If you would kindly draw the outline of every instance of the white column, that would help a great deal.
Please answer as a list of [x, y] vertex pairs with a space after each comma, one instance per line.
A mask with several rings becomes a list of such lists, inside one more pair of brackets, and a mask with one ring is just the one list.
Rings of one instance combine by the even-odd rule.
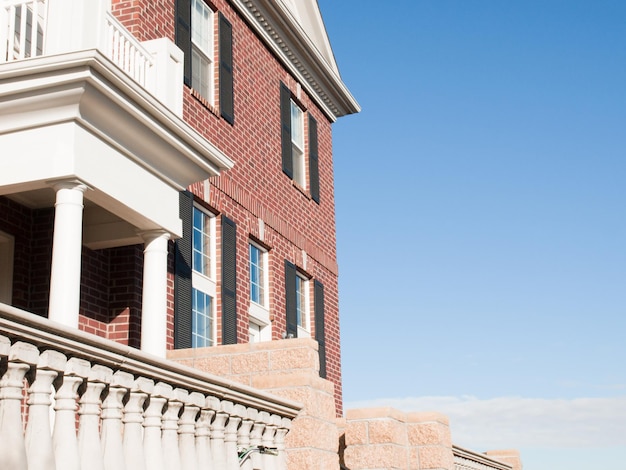
[[78, 328], [78, 322], [80, 298], [81, 259], [82, 241], [83, 201], [83, 194], [87, 187], [78, 181], [66, 181], [54, 185], [56, 196], [53, 241], [49, 309], [49, 319], [73, 328]]
[[141, 343], [142, 350], [160, 357], [165, 357], [166, 351], [167, 320], [166, 316], [167, 308], [167, 262], [169, 233], [160, 231], [145, 232], [141, 234], [145, 242], [144, 255], [142, 306]]

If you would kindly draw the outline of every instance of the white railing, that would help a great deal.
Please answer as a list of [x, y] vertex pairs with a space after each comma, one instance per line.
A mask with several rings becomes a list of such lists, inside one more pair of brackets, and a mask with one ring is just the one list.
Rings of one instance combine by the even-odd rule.
[[106, 0], [0, 0], [0, 64], [45, 55], [52, 55], [97, 49], [134, 80], [178, 115], [182, 117], [183, 54], [168, 38], [162, 38], [144, 42], [139, 41], [110, 13]]
[[106, 27], [106, 37], [104, 49], [104, 54], [142, 86], [146, 87], [148, 78], [154, 65], [152, 57], [150, 54], [134, 36], [108, 11], [105, 15]]
[[46, 12], [46, 5], [45, 0], [5, 0], [0, 3], [0, 62], [8, 62], [41, 55], [43, 51], [43, 47]]
[[453, 445], [454, 467], [455, 470], [510, 470], [513, 468], [509, 465], [494, 459], [484, 454], [476, 452], [457, 446]]
[[0, 303], [0, 468], [15, 470], [39, 469], [100, 470], [148, 469], [155, 470], [253, 469], [286, 470], [285, 437], [300, 407], [296, 403], [146, 354], [134, 349], [78, 331], [70, 332], [47, 320]]

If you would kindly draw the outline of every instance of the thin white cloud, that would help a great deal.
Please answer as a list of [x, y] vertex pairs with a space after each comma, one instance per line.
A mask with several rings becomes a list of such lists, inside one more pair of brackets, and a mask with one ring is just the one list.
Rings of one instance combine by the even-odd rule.
[[582, 448], [626, 446], [626, 396], [607, 398], [547, 399], [512, 397], [484, 399], [468, 396], [458, 397], [414, 397], [346, 403], [346, 408], [392, 407], [404, 411], [438, 411], [450, 417], [452, 437], [455, 444], [481, 450], [504, 448], [556, 448], [571, 447]]

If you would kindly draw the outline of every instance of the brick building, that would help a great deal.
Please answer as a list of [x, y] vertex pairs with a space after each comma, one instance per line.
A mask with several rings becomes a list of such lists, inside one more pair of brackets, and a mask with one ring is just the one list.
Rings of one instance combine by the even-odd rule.
[[[274, 340], [295, 337], [312, 337], [319, 342], [320, 374], [335, 383], [336, 413], [341, 414], [341, 374], [331, 125], [337, 118], [360, 109], [340, 78], [316, 1], [277, 0], [122, 0], [83, 2], [50, 0], [6, 3], [10, 39], [19, 38], [4, 53], [9, 60], [1, 78], [8, 103], [2, 125], [0, 176], [0, 242], [2, 301], [60, 323], [162, 356], [166, 350]], [[156, 61], [170, 61], [151, 78], [143, 71], [131, 81], [118, 69], [137, 75], [140, 52], [113, 66], [130, 40], [137, 40]], [[75, 87], [83, 95], [56, 108], [53, 96], [79, 66], [93, 74]], [[133, 37], [113, 36], [103, 48], [97, 41], [107, 27], [84, 19], [102, 12]], [[106, 91], [110, 75], [125, 82], [129, 90]], [[65, 217], [60, 210], [82, 204], [85, 209]], [[40, 104], [29, 110], [23, 94], [31, 94]], [[155, 109], [145, 109], [133, 102], [132, 92]], [[74, 11], [75, 18], [60, 18], [57, 8]], [[33, 18], [39, 18], [39, 30], [32, 41]], [[32, 69], [27, 68], [34, 59], [42, 62]], [[45, 84], [35, 90], [36, 80]]]

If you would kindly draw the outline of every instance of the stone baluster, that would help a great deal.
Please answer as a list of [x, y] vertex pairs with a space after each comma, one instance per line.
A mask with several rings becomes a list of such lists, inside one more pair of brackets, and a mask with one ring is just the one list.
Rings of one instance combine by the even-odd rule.
[[179, 444], [181, 460], [181, 468], [184, 470], [199, 470], [198, 465], [198, 455], [196, 449], [196, 443], [195, 439], [196, 433], [196, 419], [201, 408], [204, 404], [205, 399], [203, 395], [192, 391], [189, 395], [184, 405], [183, 411], [179, 423]]
[[154, 381], [146, 378], [140, 377], [134, 383], [130, 391], [128, 401], [124, 409], [124, 415], [123, 420], [124, 426], [123, 445], [126, 468], [134, 470], [146, 470], [146, 466], [143, 446], [143, 427], [144, 419], [143, 415], [144, 409], [144, 405], [148, 397], [154, 390]]
[[100, 408], [102, 392], [109, 383], [111, 383], [113, 372], [110, 368], [99, 365], [93, 365], [90, 371], [85, 388], [79, 401], [80, 406], [79, 413], [78, 444], [82, 470], [104, 470], [104, 465], [103, 454], [100, 436]]
[[165, 405], [172, 395], [173, 391], [172, 387], [164, 383], [160, 382], [155, 385], [154, 390], [150, 396], [148, 406], [144, 414], [144, 448], [146, 468], [153, 470], [164, 470], [162, 438], [163, 413]]
[[198, 469], [214, 469], [210, 438], [211, 430], [211, 423], [215, 415], [215, 411], [208, 408], [207, 400], [205, 400], [197, 422], [196, 433], [196, 446]]
[[188, 391], [178, 388], [173, 391], [172, 398], [168, 401], [166, 410], [163, 416], [162, 429], [162, 440], [164, 465], [166, 470], [182, 470], [178, 438], [178, 428], [179, 416], [184, 403], [188, 397]]
[[[262, 441], [263, 446], [270, 448], [276, 448], [275, 441], [274, 440], [277, 428], [280, 423], [280, 416], [276, 415], [271, 415], [263, 432]], [[265, 453], [263, 456], [263, 470], [276, 470], [277, 457], [272, 453]]]
[[[266, 426], [266, 422], [269, 421], [270, 416], [269, 413], [263, 411], [258, 413], [257, 417], [252, 429], [250, 436], [250, 441], [251, 447], [258, 447], [262, 445], [262, 437]], [[252, 468], [254, 470], [259, 470], [263, 468], [263, 456], [258, 452], [254, 452], [251, 454]]]
[[287, 418], [282, 418], [278, 427], [275, 438], [275, 442], [278, 452], [276, 463], [276, 470], [287, 470], [287, 460], [285, 440], [286, 436], [289, 431], [291, 427], [291, 419]]
[[226, 458], [224, 441], [225, 433], [225, 424], [234, 406], [232, 402], [228, 401], [221, 401], [215, 397], [210, 397], [212, 400], [211, 405], [217, 410], [211, 427], [211, 448], [214, 462], [214, 467], [217, 469], [226, 469]]
[[27, 470], [27, 460], [21, 413], [21, 405], [23, 396], [24, 378], [29, 369], [37, 364], [39, 352], [35, 346], [27, 343], [17, 342], [10, 347], [7, 355], [8, 359], [5, 371], [0, 369], [0, 373], [4, 372], [0, 381], [0, 469]]
[[50, 419], [53, 388], [52, 384], [59, 374], [62, 374], [66, 367], [67, 359], [63, 354], [48, 349], [40, 355], [34, 379], [28, 391], [29, 395], [28, 404], [28, 420], [25, 439], [28, 464], [29, 470], [46, 470], [55, 468]]
[[102, 439], [102, 450], [104, 458], [104, 468], [107, 470], [125, 470], [125, 465], [122, 434], [123, 402], [123, 398], [132, 387], [134, 382], [134, 378], [132, 374], [118, 370], [114, 373], [105, 398], [102, 405], [102, 427], [101, 431]]
[[[258, 415], [258, 410], [254, 408], [247, 408], [243, 419], [238, 431], [238, 445], [242, 452], [246, 451], [251, 447], [250, 434], [255, 421]], [[252, 470], [252, 462], [251, 458], [247, 458], [240, 466], [241, 469], [246, 470]]]
[[64, 374], [60, 375], [55, 382], [57, 390], [55, 398], [55, 416], [53, 432], [53, 447], [57, 469], [70, 470], [80, 470], [80, 457], [76, 429], [76, 414], [77, 406], [76, 399], [77, 391], [83, 380], [89, 376], [90, 366], [88, 361], [77, 358], [70, 358], [67, 363]]
[[233, 406], [232, 412], [230, 414], [225, 430], [225, 438], [224, 436], [226, 459], [226, 470], [238, 470], [239, 468], [238, 454], [237, 450], [238, 432], [239, 426], [246, 413], [246, 407], [238, 404]]

